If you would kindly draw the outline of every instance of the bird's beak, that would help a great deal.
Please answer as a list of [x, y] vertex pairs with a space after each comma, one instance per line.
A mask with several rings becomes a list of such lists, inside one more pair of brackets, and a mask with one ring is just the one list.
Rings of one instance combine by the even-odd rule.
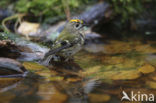
[[88, 27], [89, 27], [89, 24], [85, 22], [84, 21], [83, 26]]

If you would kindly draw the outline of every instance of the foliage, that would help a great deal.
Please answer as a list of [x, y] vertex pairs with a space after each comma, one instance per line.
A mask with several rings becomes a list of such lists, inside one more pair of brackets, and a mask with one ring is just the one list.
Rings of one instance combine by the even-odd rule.
[[[37, 19], [42, 19], [47, 21], [50, 22], [52, 17], [54, 21], [56, 21], [61, 18], [63, 18], [65, 17], [64, 8], [65, 5], [69, 5], [71, 13], [72, 12], [78, 12], [77, 9], [82, 8], [82, 6], [93, 2], [94, 0], [2, 0], [0, 3], [0, 7], [5, 7], [7, 8], [10, 4], [13, 5], [13, 9], [18, 13], [24, 13], [33, 15], [40, 18]], [[122, 22], [124, 22], [130, 19], [140, 16], [139, 14], [144, 11], [148, 9], [146, 8], [150, 8], [155, 7], [156, 2], [155, 0], [103, 0], [109, 2], [110, 4], [113, 8], [115, 12], [115, 16], [117, 15], [121, 15], [122, 19]], [[153, 10], [148, 10], [148, 12], [152, 12], [154, 10], [152, 9]], [[153, 4], [153, 6], [152, 6], [148, 5], [148, 4]], [[61, 1], [66, 1], [64, 2]], [[154, 15], [156, 15], [155, 13]], [[50, 21], [49, 19], [50, 17]], [[67, 4], [64, 4], [65, 3]]]
[[122, 16], [122, 22], [123, 22], [131, 18], [135, 18], [133, 17], [137, 16], [146, 9], [145, 6], [145, 4], [151, 3], [151, 4], [156, 2], [153, 0], [106, 0], [112, 5], [113, 9], [114, 7], [115, 15], [119, 15], [118, 14]]
[[[17, 2], [13, 3], [14, 6], [14, 10], [19, 13], [22, 13], [31, 14], [35, 16], [43, 16], [41, 17], [46, 18], [51, 17], [64, 15], [64, 9], [62, 0], [13, 0]], [[88, 0], [66, 0], [67, 6], [68, 4], [72, 12], [75, 9], [79, 8], [80, 5], [88, 3]], [[7, 6], [8, 5], [12, 2], [9, 0], [5, 0], [2, 2], [0, 2], [0, 6], [3, 5]]]
[[12, 3], [10, 2], [15, 0], [1, 0], [0, 3], [0, 8], [4, 8], [8, 6], [10, 4]]

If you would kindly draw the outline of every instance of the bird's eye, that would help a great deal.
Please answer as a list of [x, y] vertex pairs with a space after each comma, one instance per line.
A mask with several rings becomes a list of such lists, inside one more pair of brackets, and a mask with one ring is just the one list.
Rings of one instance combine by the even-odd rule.
[[79, 23], [75, 24], [75, 28], [77, 29], [81, 28], [81, 24], [77, 24]]
[[78, 28], [79, 26], [79, 24], [76, 24], [75, 27]]

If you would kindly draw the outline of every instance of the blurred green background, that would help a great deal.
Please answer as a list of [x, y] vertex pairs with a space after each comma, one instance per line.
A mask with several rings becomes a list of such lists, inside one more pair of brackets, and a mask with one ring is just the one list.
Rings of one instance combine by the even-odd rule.
[[[85, 5], [90, 5], [94, 4], [98, 2], [104, 1], [109, 2], [112, 7], [114, 11], [114, 15], [119, 15], [123, 18], [122, 19], [123, 22], [133, 17], [140, 16], [138, 15], [146, 10], [148, 10], [149, 13], [155, 17], [156, 15], [153, 11], [155, 8], [156, 10], [156, 6], [154, 6], [156, 3], [156, 1], [154, 0], [1, 0], [0, 2], [0, 6], [1, 10], [3, 7], [4, 9], [8, 8], [12, 9], [15, 13], [24, 13], [36, 16], [40, 18], [41, 16], [43, 20], [43, 21], [53, 17], [60, 17], [64, 18], [65, 16], [64, 10], [68, 5], [72, 14], [77, 13], [79, 13], [77, 12], [84, 9], [81, 9], [87, 6]], [[150, 7], [148, 7], [149, 5], [147, 7], [147, 4], [150, 4]]]

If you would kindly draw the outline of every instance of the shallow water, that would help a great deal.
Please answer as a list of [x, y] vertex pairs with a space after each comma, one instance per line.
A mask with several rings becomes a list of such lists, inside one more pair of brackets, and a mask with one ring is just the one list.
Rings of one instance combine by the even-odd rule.
[[[0, 78], [0, 103], [120, 103], [124, 91], [130, 96], [132, 90], [137, 96], [143, 94], [151, 94], [156, 95], [156, 74], [155, 70], [156, 64], [156, 42], [148, 41], [146, 44], [136, 40], [122, 41], [112, 40], [105, 44], [94, 44], [86, 45], [83, 50], [78, 53], [75, 57], [74, 62], [59, 64], [55, 66], [45, 67], [37, 63], [33, 62], [23, 62], [23, 64], [30, 72], [26, 78]], [[123, 103], [130, 103], [125, 100], [123, 100]], [[145, 98], [144, 97], [144, 102], [146, 103]]]

